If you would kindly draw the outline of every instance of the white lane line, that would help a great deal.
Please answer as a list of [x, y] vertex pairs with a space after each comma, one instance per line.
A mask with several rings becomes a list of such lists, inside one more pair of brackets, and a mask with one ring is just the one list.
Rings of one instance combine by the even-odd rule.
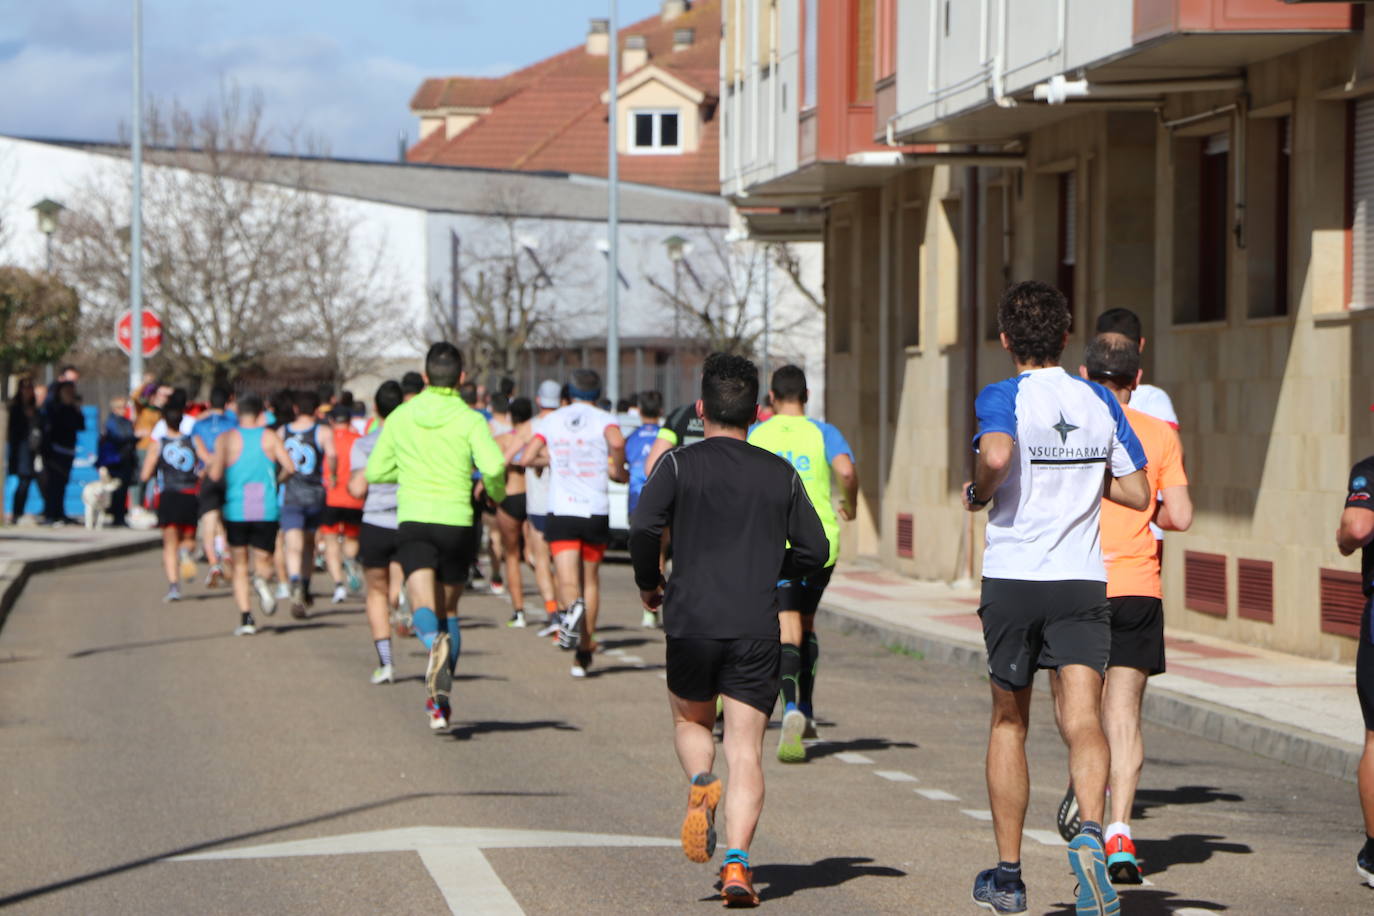
[[874, 763], [872, 759], [864, 755], [853, 752], [841, 752], [834, 755], [835, 759], [847, 764], [866, 764], [870, 765]]
[[921, 788], [914, 790], [916, 793], [929, 800], [936, 801], [959, 801], [958, 797], [943, 790], [939, 789], [933, 789]]
[[886, 780], [894, 782], [918, 782], [918, 779], [910, 774], [901, 771], [879, 770], [874, 774]]
[[620, 660], [625, 663], [636, 666], [644, 666], [644, 659], [638, 656], [626, 655], [622, 655]]
[[666, 672], [659, 672], [658, 674], [659, 678], [665, 680], [666, 682], [667, 676]]
[[990, 810], [970, 809], [961, 809], [961, 813], [977, 820], [991, 822], [992, 820], [992, 813]]
[[523, 916], [523, 911], [479, 848], [422, 848], [417, 852], [453, 914], [475, 913], [492, 914], [496, 916]]
[[1051, 846], [1064, 847], [1068, 845], [1057, 832], [1049, 830], [1027, 828], [1023, 830], [1023, 834], [1027, 837], [1043, 845]]

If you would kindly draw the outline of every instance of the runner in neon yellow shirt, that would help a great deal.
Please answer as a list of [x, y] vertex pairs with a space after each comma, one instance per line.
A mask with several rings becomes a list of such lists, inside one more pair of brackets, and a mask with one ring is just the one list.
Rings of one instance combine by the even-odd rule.
[[[748, 442], [785, 458], [795, 467], [821, 520], [831, 548], [825, 569], [799, 580], [785, 580], [778, 583], [782, 651], [781, 670], [784, 712], [778, 757], [781, 762], [805, 763], [807, 753], [801, 739], [816, 736], [812, 702], [819, 646], [814, 630], [815, 614], [839, 553], [840, 521], [853, 519], [859, 484], [852, 451], [841, 432], [831, 424], [807, 418], [804, 411], [809, 394], [803, 369], [790, 364], [774, 371], [770, 387], [775, 416], [751, 429]], [[832, 471], [841, 488], [841, 501], [837, 511], [832, 498]]]

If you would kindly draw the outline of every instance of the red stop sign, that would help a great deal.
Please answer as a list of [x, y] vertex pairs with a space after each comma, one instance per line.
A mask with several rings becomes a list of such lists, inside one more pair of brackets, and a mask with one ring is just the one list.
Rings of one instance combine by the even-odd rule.
[[[142, 315], [142, 352], [144, 357], [154, 356], [160, 351], [162, 343], [162, 323], [156, 313], [144, 308]], [[116, 322], [116, 340], [119, 347], [127, 354], [132, 355], [132, 335], [133, 317], [131, 311], [125, 311]]]

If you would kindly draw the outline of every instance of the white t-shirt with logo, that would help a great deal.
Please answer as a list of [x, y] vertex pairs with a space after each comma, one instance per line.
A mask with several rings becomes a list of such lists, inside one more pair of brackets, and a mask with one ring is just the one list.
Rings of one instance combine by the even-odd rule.
[[1141, 384], [1131, 393], [1130, 406], [1135, 409], [1168, 423], [1175, 429], [1179, 429], [1179, 421], [1170, 397], [1164, 390], [1156, 386], [1147, 384]]
[[987, 526], [983, 573], [984, 577], [1038, 581], [1088, 580], [1107, 581], [1100, 546], [1100, 508], [1105, 482], [1104, 469], [1119, 478], [1146, 467], [1146, 455], [1116, 398], [1104, 387], [1069, 374], [1059, 367], [1032, 370], [985, 387], [977, 399], [978, 437], [996, 431], [1013, 437], [1014, 449], [1009, 475], [995, 493]]
[[547, 508], [549, 514], [562, 516], [589, 517], [609, 514], [608, 470], [609, 448], [605, 435], [608, 427], [619, 427], [613, 415], [585, 402], [577, 402], [561, 408], [539, 421], [536, 427], [536, 436], [544, 440], [549, 454], [549, 486]]
[[[548, 494], [551, 471], [547, 468], [525, 468], [526, 492], [526, 509], [529, 516], [544, 516], [548, 514]], [[543, 417], [534, 417], [531, 422], [531, 430], [534, 437], [539, 436]], [[517, 459], [523, 456], [517, 455]]]

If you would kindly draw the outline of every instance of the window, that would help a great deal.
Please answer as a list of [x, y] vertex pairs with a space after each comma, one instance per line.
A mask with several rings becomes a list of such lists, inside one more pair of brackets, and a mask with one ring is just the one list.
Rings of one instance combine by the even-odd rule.
[[802, 66], [803, 87], [802, 110], [813, 108], [817, 103], [817, 84], [820, 76], [817, 71], [818, 59], [818, 30], [819, 0], [805, 0], [803, 15], [804, 41]]
[[1056, 285], [1068, 301], [1071, 315], [1076, 315], [1075, 296], [1077, 236], [1077, 191], [1076, 172], [1067, 170], [1058, 176], [1058, 244], [1056, 262]]
[[1257, 118], [1249, 123], [1249, 136], [1246, 144], [1248, 161], [1245, 253], [1247, 317], [1255, 318], [1285, 316], [1289, 313], [1290, 195], [1292, 117]]
[[1230, 182], [1232, 169], [1229, 131], [1200, 137], [1183, 137], [1175, 140], [1174, 169], [1173, 266], [1174, 322], [1180, 324], [1221, 321], [1227, 317], [1228, 277], [1231, 257]]
[[632, 151], [644, 153], [659, 152], [679, 152], [681, 148], [680, 144], [679, 115], [678, 111], [635, 111], [633, 115], [632, 122], [633, 136]]
[[1374, 97], [1364, 97], [1349, 103], [1348, 129], [1351, 137], [1347, 150], [1350, 193], [1348, 218], [1350, 226], [1350, 264], [1351, 268], [1349, 309], [1362, 309], [1374, 306]]

